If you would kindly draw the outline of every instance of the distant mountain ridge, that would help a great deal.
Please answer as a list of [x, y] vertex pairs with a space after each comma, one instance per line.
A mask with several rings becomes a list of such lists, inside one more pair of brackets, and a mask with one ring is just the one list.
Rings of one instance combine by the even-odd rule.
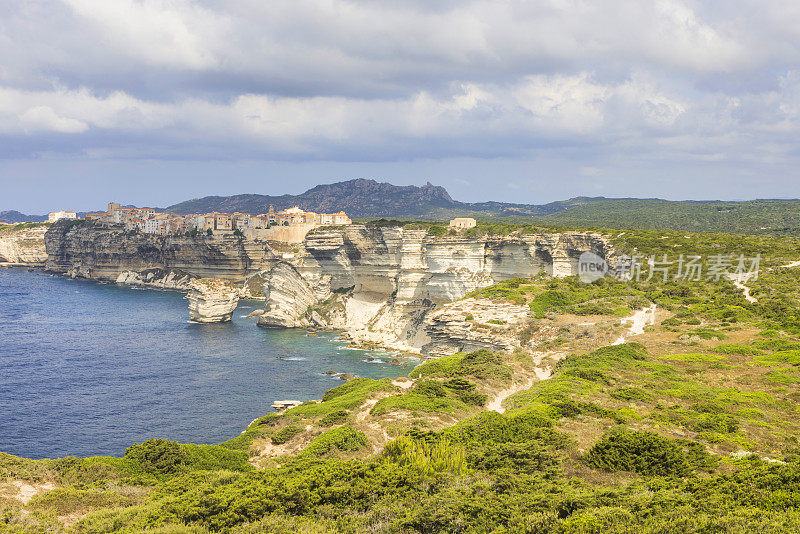
[[10, 223], [33, 222], [43, 222], [48, 220], [48, 215], [27, 215], [15, 210], [8, 210], [4, 211], [0, 211], [0, 223]]
[[568, 207], [605, 199], [601, 197], [582, 197], [540, 205], [495, 202], [467, 203], [454, 200], [445, 188], [428, 183], [422, 186], [398, 186], [369, 179], [356, 179], [347, 181], [317, 186], [299, 195], [283, 195], [275, 196], [256, 194], [245, 194], [230, 196], [210, 196], [183, 202], [167, 207], [166, 210], [180, 214], [201, 213], [215, 211], [232, 213], [236, 211], [256, 214], [266, 212], [271, 204], [277, 210], [298, 206], [304, 210], [325, 213], [344, 211], [350, 216], [357, 218], [379, 217], [440, 219], [458, 215], [513, 216], [539, 216], [560, 212]]
[[800, 235], [800, 200], [773, 200], [733, 201], [703, 200], [669, 201], [655, 198], [641, 199], [631, 198], [579, 197], [540, 205], [491, 201], [471, 203], [454, 200], [444, 188], [427, 183], [423, 186], [397, 186], [368, 179], [356, 179], [332, 184], [319, 185], [301, 194], [273, 196], [256, 194], [206, 197], [183, 202], [165, 209], [182, 214], [209, 212], [213, 211], [263, 213], [272, 205], [278, 210], [296, 206], [306, 210], [326, 213], [344, 211], [352, 218], [395, 218], [443, 220], [459, 216], [469, 216], [501, 222], [522, 222], [563, 226], [625, 228], [704, 232], [702, 231], [778, 235]]

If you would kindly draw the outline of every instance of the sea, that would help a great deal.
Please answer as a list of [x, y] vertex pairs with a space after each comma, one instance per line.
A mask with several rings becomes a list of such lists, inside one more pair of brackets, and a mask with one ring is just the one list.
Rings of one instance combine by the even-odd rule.
[[241, 301], [229, 324], [191, 324], [184, 294], [62, 278], [37, 271], [15, 268], [0, 268], [0, 452], [31, 458], [104, 455], [121, 456], [129, 445], [155, 437], [187, 443], [217, 444], [240, 434], [252, 420], [271, 411], [274, 400], [312, 400], [343, 381], [324, 372], [350, 373], [372, 378], [407, 376], [415, 360], [399, 359], [409, 365], [391, 364], [393, 353], [349, 349], [331, 333], [292, 329], [259, 328], [248, 314], [261, 306], [257, 301]]

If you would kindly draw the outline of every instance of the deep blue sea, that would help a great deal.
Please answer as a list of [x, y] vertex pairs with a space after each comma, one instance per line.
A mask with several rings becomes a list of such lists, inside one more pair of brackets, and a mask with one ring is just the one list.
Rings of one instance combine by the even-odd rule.
[[271, 411], [271, 402], [284, 399], [309, 400], [342, 383], [340, 379], [322, 374], [328, 370], [375, 378], [407, 375], [411, 368], [387, 364], [391, 356], [347, 349], [330, 334], [311, 337], [302, 329], [287, 330], [258, 328], [254, 319], [243, 318], [260, 304], [242, 300], [231, 323], [203, 325], [188, 322], [187, 302], [181, 293], [149, 290], [65, 279], [22, 269], [0, 268], [0, 451], [31, 458], [103, 455], [121, 456], [128, 445], [153, 437], [196, 443], [218, 443], [238, 435], [255, 418]]

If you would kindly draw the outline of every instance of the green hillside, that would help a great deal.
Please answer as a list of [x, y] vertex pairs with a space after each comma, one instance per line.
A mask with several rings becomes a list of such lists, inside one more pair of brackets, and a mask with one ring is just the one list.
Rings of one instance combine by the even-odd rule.
[[661, 200], [615, 199], [611, 200], [599, 200], [571, 207], [556, 213], [534, 219], [545, 224], [560, 224], [572, 226], [587, 226], [613, 228], [627, 228], [697, 232], [722, 232], [776, 235], [800, 235], [800, 201], [762, 200], [739, 202], [677, 202]]

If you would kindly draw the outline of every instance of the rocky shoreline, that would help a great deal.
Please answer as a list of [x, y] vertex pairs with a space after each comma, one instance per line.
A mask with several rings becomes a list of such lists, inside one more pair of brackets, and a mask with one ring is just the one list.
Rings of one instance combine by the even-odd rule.
[[[460, 301], [472, 291], [505, 280], [544, 273], [557, 277], [576, 274], [578, 258], [586, 251], [606, 257], [613, 252], [607, 238], [594, 232], [574, 232], [473, 236], [458, 235], [432, 236], [423, 229], [410, 227], [353, 225], [318, 229], [309, 233], [304, 242], [289, 249], [284, 243], [266, 242], [223, 236], [159, 236], [126, 231], [118, 225], [58, 221], [43, 234], [47, 272], [77, 278], [186, 292], [195, 296], [194, 320], [225, 320], [232, 297], [220, 298], [221, 311], [200, 312], [200, 293], [192, 284], [203, 277], [227, 280], [239, 291], [238, 298], [263, 299], [263, 308], [250, 314], [259, 326], [289, 328], [322, 328], [340, 332], [350, 343], [363, 348], [379, 347], [411, 354], [434, 356], [473, 349], [514, 350], [513, 343], [503, 339], [502, 330], [517, 323], [520, 310], [492, 308], [493, 304]], [[484, 322], [465, 324], [466, 306], [483, 306], [502, 329], [489, 326]]]

